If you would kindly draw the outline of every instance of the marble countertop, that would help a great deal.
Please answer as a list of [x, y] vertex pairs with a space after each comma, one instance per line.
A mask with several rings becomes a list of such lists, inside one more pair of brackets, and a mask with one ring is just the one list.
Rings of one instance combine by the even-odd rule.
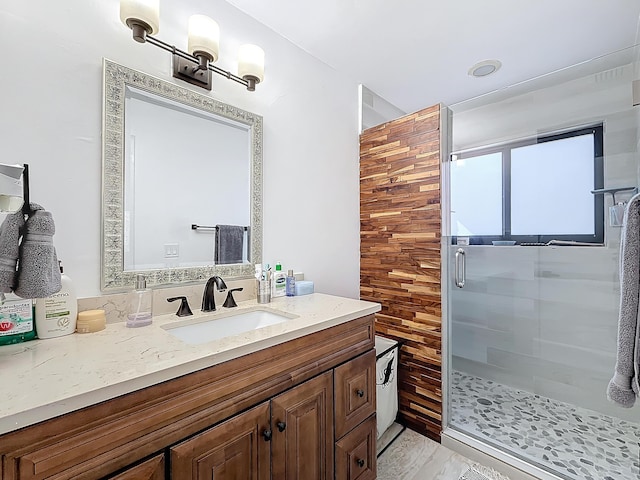
[[154, 317], [153, 325], [137, 328], [126, 328], [124, 323], [108, 324], [105, 330], [89, 334], [78, 334], [0, 347], [0, 434], [5, 433], [186, 374], [379, 311], [380, 304], [315, 293], [297, 297], [282, 297], [262, 306], [297, 317], [278, 324], [198, 345], [186, 344], [163, 329], [171, 323], [204, 316], [223, 316], [257, 307], [256, 301], [241, 302], [234, 310], [218, 307], [218, 311], [204, 314], [199, 311], [194, 312], [194, 317], [178, 317], [170, 314]]

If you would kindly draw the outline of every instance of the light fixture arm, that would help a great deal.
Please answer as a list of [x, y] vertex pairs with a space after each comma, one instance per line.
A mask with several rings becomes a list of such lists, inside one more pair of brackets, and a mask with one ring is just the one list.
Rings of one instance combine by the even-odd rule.
[[[197, 57], [146, 33], [146, 30], [144, 37], [146, 42], [172, 53], [174, 66], [174, 76], [196, 85], [211, 89], [210, 77], [208, 82], [204, 79], [191, 78], [203, 70], [219, 74], [244, 86], [250, 91], [255, 91], [256, 77], [247, 76], [246, 79], [233, 74], [230, 72], [216, 66], [212, 63], [204, 56]], [[136, 39], [135, 34], [136, 30], [134, 30], [134, 39]], [[207, 82], [209, 86], [206, 86]]]

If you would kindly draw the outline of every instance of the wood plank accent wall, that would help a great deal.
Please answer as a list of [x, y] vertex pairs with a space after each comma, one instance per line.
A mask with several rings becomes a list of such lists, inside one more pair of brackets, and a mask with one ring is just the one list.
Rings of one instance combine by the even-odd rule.
[[441, 369], [441, 259], [440, 255], [441, 223], [440, 182], [440, 105], [435, 106], [364, 131], [360, 138], [361, 299], [382, 303], [382, 310], [376, 316], [376, 333], [402, 341], [398, 379], [400, 416], [407, 426], [436, 440], [440, 441], [442, 404]]

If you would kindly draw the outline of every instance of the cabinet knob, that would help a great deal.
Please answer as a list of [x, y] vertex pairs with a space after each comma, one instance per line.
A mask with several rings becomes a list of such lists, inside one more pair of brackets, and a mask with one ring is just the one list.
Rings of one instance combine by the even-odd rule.
[[279, 432], [283, 432], [286, 428], [286, 423], [281, 421], [280, 422], [276, 422], [278, 423], [276, 424], [279, 431]]
[[356, 392], [357, 396], [362, 398], [364, 395], [364, 391], [360, 389], [356, 390]]
[[359, 459], [356, 462], [357, 464], [360, 468], [364, 467], [365, 463], [365, 460], [361, 459]]
[[265, 441], [270, 441], [272, 437], [272, 431], [269, 429], [265, 429], [262, 434]]

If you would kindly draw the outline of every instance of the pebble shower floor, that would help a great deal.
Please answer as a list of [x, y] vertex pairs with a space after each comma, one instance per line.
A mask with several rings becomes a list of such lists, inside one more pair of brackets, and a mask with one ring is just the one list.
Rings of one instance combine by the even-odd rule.
[[505, 447], [517, 456], [554, 472], [564, 478], [579, 480], [631, 480], [640, 479], [640, 424], [620, 420], [596, 412], [516, 389], [488, 380], [454, 371], [451, 380], [451, 424], [472, 435], [496, 446]]

